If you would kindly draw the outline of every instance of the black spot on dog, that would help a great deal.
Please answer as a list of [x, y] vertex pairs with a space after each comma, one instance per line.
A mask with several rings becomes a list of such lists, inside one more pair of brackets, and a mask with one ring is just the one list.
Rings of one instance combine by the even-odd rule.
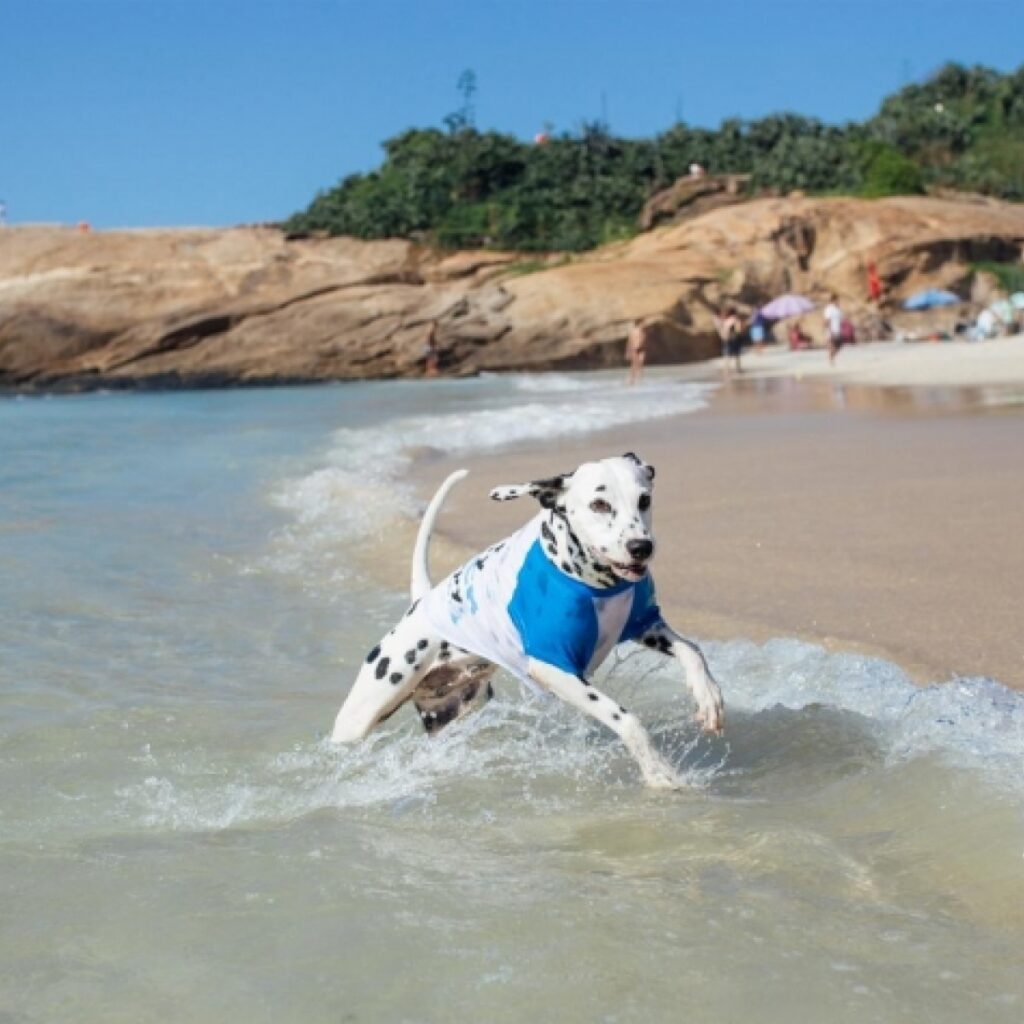
[[415, 649], [411, 649], [405, 653], [404, 657], [406, 662], [411, 665], [415, 662], [417, 655]]
[[628, 710], [621, 706], [619, 708], [619, 712], [623, 715], [628, 715]]
[[546, 545], [546, 550], [550, 556], [554, 556], [553, 557], [557, 555], [557, 550], [554, 544], [551, 544]]
[[487, 698], [489, 699], [493, 699], [495, 692], [492, 684], [488, 682], [486, 690]]
[[366, 664], [372, 664], [379, 657], [381, 649], [379, 644], [369, 652], [366, 658]]
[[596, 485], [595, 492], [603, 492], [607, 490], [606, 485], [602, 484], [597, 486]]
[[414, 671], [418, 672], [422, 670], [422, 665], [423, 664], [419, 663], [414, 666]]
[[409, 608], [405, 614], [405, 617], [410, 617], [416, 609], [419, 603], [420, 599], [418, 597], [412, 604]]
[[462, 604], [462, 599], [458, 591], [453, 591], [451, 595], [452, 599], [458, 603]]
[[555, 542], [555, 537], [547, 523], [542, 523], [541, 528], [541, 535], [546, 540], [553, 543]]
[[585, 686], [591, 686], [590, 682], [583, 676], [578, 676], [579, 681]]
[[427, 648], [429, 642], [428, 639], [422, 639], [417, 642], [417, 647], [419, 650], [423, 650]]
[[485, 562], [485, 558], [482, 557], [475, 560], [475, 564], [478, 570], [483, 569]]
[[390, 659], [387, 657], [383, 657], [378, 663], [375, 671], [375, 675], [378, 680], [383, 679], [388, 670]]
[[592, 692], [588, 692], [588, 698], [592, 701], [597, 701], [600, 699], [598, 694]]
[[611, 716], [614, 721], [619, 721], [621, 716], [617, 713], [612, 713], [612, 716]]
[[404, 678], [403, 673], [399, 672], [392, 672], [389, 678], [391, 683], [394, 685], [401, 683]]
[[561, 563], [561, 569], [568, 574], [572, 572], [572, 568], [564, 559]]
[[643, 644], [648, 647], [653, 648], [658, 646], [658, 638], [651, 636], [647, 636], [643, 638]]

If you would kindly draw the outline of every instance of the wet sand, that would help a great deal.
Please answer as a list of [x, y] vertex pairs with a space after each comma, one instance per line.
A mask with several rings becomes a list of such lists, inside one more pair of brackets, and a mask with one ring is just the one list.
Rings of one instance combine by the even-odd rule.
[[[635, 450], [656, 467], [655, 528], [659, 546], [654, 566], [660, 601], [679, 629], [700, 639], [799, 637], [839, 650], [879, 655], [898, 663], [920, 683], [983, 675], [1024, 690], [1024, 472], [1024, 406], [991, 390], [879, 388], [784, 378], [729, 382], [702, 412], [534, 448], [518, 448], [458, 461], [473, 473], [452, 496], [438, 527], [445, 539], [436, 552], [435, 578], [451, 567], [457, 548], [480, 548], [517, 527], [534, 509], [523, 502], [500, 504], [485, 500], [490, 487], [571, 469], [585, 459]], [[425, 495], [456, 463], [440, 460], [423, 463], [417, 472]]]

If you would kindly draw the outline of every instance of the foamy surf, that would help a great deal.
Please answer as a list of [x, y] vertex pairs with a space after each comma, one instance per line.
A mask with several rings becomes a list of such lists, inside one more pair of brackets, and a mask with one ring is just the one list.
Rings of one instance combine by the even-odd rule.
[[619, 376], [554, 374], [549, 377], [518, 375], [489, 378], [479, 390], [453, 388], [444, 396], [443, 411], [431, 406], [432, 393], [429, 384], [415, 393], [407, 391], [409, 408], [422, 411], [396, 416], [370, 426], [345, 426], [334, 431], [314, 466], [301, 475], [282, 481], [272, 492], [271, 501], [291, 516], [291, 523], [280, 531], [269, 565], [293, 573], [331, 565], [330, 576], [335, 584], [346, 577], [346, 562], [335, 559], [338, 546], [378, 535], [397, 519], [415, 517], [422, 508], [405, 476], [416, 457], [470, 453], [508, 447], [526, 442], [578, 436], [603, 429], [689, 413], [703, 408], [716, 385], [668, 380], [653, 381], [636, 388], [625, 389]]
[[[780, 639], [761, 646], [739, 641], [707, 644], [705, 650], [726, 694], [729, 722], [725, 738], [702, 737], [691, 721], [693, 709], [674, 665], [648, 652], [622, 649], [598, 683], [637, 711], [677, 773], [684, 790], [710, 798], [771, 798], [771, 776], [776, 772], [790, 788], [795, 768], [806, 774], [799, 787], [811, 792], [837, 774], [877, 771], [898, 786], [900, 774], [913, 761], [936, 759], [952, 771], [965, 772], [1024, 807], [1024, 697], [990, 680], [975, 679], [919, 688], [896, 666], [881, 659], [831, 653], [801, 641]], [[398, 716], [359, 745], [336, 747], [325, 740], [303, 743], [264, 758], [228, 779], [205, 762], [200, 749], [183, 761], [183, 772], [150, 775], [118, 792], [122, 825], [150, 830], [215, 830], [290, 822], [318, 812], [431, 806], [446, 814], [470, 804], [489, 805], [509, 792], [543, 794], [548, 808], [566, 810], [595, 799], [634, 800], [644, 792], [635, 767], [615, 738], [559, 702], [520, 697], [511, 678], [499, 678], [500, 697], [435, 740], [426, 739], [412, 714]]]

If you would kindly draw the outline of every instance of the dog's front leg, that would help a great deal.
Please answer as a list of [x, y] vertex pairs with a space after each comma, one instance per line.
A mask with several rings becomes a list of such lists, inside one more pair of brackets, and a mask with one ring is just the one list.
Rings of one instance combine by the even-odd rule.
[[541, 686], [568, 703], [589, 715], [617, 734], [637, 761], [646, 784], [654, 788], [679, 788], [680, 781], [669, 764], [655, 749], [647, 733], [636, 717], [581, 676], [576, 676], [550, 664], [530, 658], [528, 669], [530, 677]]
[[724, 705], [720, 688], [711, 673], [703, 654], [697, 645], [686, 639], [662, 621], [649, 628], [637, 641], [650, 648], [675, 657], [682, 665], [686, 681], [698, 705], [697, 721], [705, 732], [720, 734], [724, 727]]

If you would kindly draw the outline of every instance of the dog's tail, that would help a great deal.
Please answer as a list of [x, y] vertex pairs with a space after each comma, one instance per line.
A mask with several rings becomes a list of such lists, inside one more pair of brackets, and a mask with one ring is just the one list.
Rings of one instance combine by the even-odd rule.
[[413, 553], [411, 573], [411, 596], [414, 601], [419, 599], [429, 592], [432, 586], [428, 562], [428, 549], [433, 527], [442, 505], [451, 489], [469, 473], [463, 469], [454, 472], [442, 483], [428, 505], [420, 525]]

